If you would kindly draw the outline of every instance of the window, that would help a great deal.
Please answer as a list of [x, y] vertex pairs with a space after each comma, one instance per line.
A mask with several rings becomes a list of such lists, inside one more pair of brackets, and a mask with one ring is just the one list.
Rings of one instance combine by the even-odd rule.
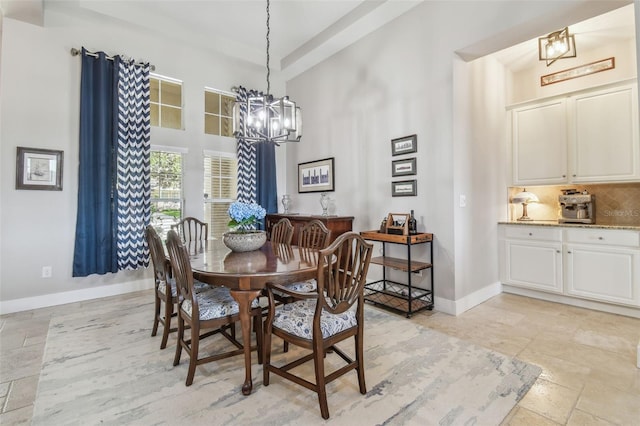
[[161, 127], [177, 129], [182, 129], [182, 82], [178, 80], [156, 75], [150, 75], [150, 117], [151, 125]]
[[152, 148], [150, 162], [151, 202], [151, 223], [156, 229], [161, 238], [164, 240], [172, 225], [178, 222], [182, 216], [182, 154], [178, 152], [174, 152]]
[[227, 226], [229, 219], [227, 211], [230, 205], [237, 197], [237, 159], [234, 154], [215, 152], [205, 152], [204, 159], [204, 202], [204, 216], [209, 224], [209, 238], [221, 238], [223, 233], [229, 230]]
[[205, 88], [205, 104], [204, 108], [205, 114], [205, 134], [233, 137], [233, 106], [235, 102], [235, 95], [231, 93], [227, 93], [213, 89]]

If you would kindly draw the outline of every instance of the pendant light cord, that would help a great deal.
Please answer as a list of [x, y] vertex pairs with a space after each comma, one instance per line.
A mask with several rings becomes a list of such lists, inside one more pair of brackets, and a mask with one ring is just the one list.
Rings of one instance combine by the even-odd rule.
[[270, 46], [270, 38], [269, 40], [270, 32], [270, 2], [271, 1], [267, 0], [267, 5], [266, 9], [267, 15], [266, 26], [267, 24], [266, 43], [266, 57], [267, 79], [267, 95], [271, 94], [270, 93], [270, 68], [269, 64], [270, 60], [269, 50]]

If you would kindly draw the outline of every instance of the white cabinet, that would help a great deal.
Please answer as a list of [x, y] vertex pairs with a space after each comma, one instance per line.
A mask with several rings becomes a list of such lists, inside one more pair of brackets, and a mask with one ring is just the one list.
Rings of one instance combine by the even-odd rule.
[[528, 104], [512, 109], [512, 181], [515, 186], [573, 183], [631, 181], [640, 180], [640, 141], [638, 133], [637, 83], [614, 84], [599, 90], [587, 90], [562, 97]]
[[601, 302], [640, 307], [640, 231], [555, 226], [515, 225], [499, 225], [500, 267], [500, 279], [503, 284], [576, 298], [587, 299]]
[[566, 103], [563, 98], [519, 108], [512, 111], [513, 163], [513, 185], [534, 185], [567, 183], [567, 136]]
[[503, 228], [501, 234], [504, 240], [501, 248], [502, 252], [501, 259], [501, 281], [527, 288], [557, 293], [563, 293], [562, 280], [562, 255], [561, 232], [559, 228], [549, 228], [526, 226], [508, 226]]
[[640, 306], [640, 288], [639, 283], [640, 263], [639, 232], [622, 230], [618, 231], [594, 229], [566, 229], [565, 234], [564, 254], [566, 275], [566, 292], [570, 295], [602, 301]]
[[572, 132], [569, 138], [572, 156], [571, 182], [592, 182], [636, 180], [639, 176], [638, 112], [637, 89], [635, 84], [580, 94], [570, 98], [570, 128]]

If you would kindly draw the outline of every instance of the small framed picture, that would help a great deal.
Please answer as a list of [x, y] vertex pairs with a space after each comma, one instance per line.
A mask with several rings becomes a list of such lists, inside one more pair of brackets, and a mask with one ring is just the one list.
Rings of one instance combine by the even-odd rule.
[[407, 136], [400, 138], [392, 139], [391, 143], [392, 147], [392, 154], [393, 156], [417, 152], [417, 135], [413, 135]]
[[417, 196], [417, 180], [407, 180], [403, 181], [392, 182], [392, 197], [407, 196]]
[[334, 157], [320, 160], [303, 163], [298, 163], [298, 193], [317, 192], [329, 192], [335, 190], [334, 179]]
[[16, 168], [16, 189], [31, 190], [45, 190], [62, 191], [63, 156], [63, 151], [22, 147], [17, 147]]
[[416, 175], [416, 158], [415, 157], [411, 158], [392, 161], [392, 177], [400, 176], [411, 175]]

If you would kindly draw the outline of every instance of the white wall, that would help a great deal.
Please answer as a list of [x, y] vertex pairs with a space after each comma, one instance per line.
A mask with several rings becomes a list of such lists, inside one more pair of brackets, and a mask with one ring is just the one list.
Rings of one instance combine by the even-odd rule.
[[[435, 233], [435, 260], [436, 308], [457, 314], [499, 291], [497, 267], [497, 221], [504, 218], [506, 210], [506, 150], [505, 83], [508, 77], [497, 63], [489, 61], [471, 65], [462, 63], [454, 52], [474, 51], [478, 57], [519, 43], [549, 30], [535, 25], [555, 19], [558, 8], [554, 2], [520, 1], [516, 2], [484, 1], [431, 2], [423, 4], [287, 83], [287, 93], [302, 106], [306, 117], [303, 143], [288, 150], [288, 169], [294, 169], [297, 163], [329, 157], [336, 157], [336, 182], [334, 214], [355, 216], [354, 230], [376, 229], [386, 213], [416, 211], [419, 230]], [[391, 175], [391, 139], [414, 133], [418, 135], [417, 169], [418, 197], [391, 197]], [[318, 194], [296, 194], [296, 174], [289, 173], [286, 187], [294, 200], [295, 212], [319, 213]], [[563, 15], [572, 17], [567, 11], [575, 8], [575, 21], [585, 19], [585, 8], [595, 2], [563, 2]], [[414, 259], [428, 258], [427, 247], [416, 247]], [[467, 207], [459, 208], [459, 195], [467, 196]], [[369, 277], [374, 277], [377, 272], [373, 266]], [[392, 247], [398, 253], [404, 248]]]
[[[206, 51], [175, 43], [161, 35], [122, 27], [117, 22], [107, 22], [87, 15], [83, 21], [73, 21], [56, 13], [47, 12], [45, 28], [4, 17], [2, 24], [2, 59], [0, 67], [0, 125], [1, 151], [0, 170], [0, 227], [2, 234], [0, 241], [0, 313], [130, 291], [151, 286], [150, 271], [124, 272], [80, 278], [71, 278], [77, 203], [78, 133], [81, 59], [70, 55], [70, 48], [83, 46], [92, 51], [102, 50], [110, 54], [122, 54], [149, 61], [156, 66], [157, 73], [183, 80], [184, 96], [184, 130], [152, 128], [151, 144], [187, 147], [189, 151], [185, 158], [185, 215], [202, 216], [203, 178], [202, 149], [235, 151], [235, 144], [227, 139], [203, 134], [204, 86], [228, 90], [235, 85], [261, 89], [265, 86], [265, 67], [246, 64]], [[64, 150], [63, 192], [15, 190], [15, 162], [17, 146]], [[46, 265], [53, 266], [53, 278], [41, 279], [41, 268]], [[274, 92], [281, 92], [284, 86], [277, 73], [272, 77]], [[280, 151], [278, 161], [283, 165], [286, 152]]]
[[[497, 110], [504, 89], [490, 84], [488, 74], [500, 75], [494, 63], [462, 64], [454, 52], [465, 52], [464, 57], [479, 57], [545, 33], [554, 27], [585, 19], [596, 4], [601, 10], [620, 6], [619, 2], [587, 1], [544, 2], [528, 1], [428, 1], [287, 83], [287, 92], [304, 110], [304, 136], [301, 144], [278, 148], [278, 177], [287, 181], [278, 192], [292, 194], [294, 212], [321, 213], [318, 194], [297, 194], [297, 163], [329, 157], [336, 157], [336, 189], [330, 213], [355, 216], [354, 230], [375, 229], [386, 213], [416, 211], [419, 230], [435, 233], [436, 309], [457, 313], [488, 296], [497, 280], [495, 223], [506, 210], [500, 162], [504, 156], [503, 135]], [[229, 143], [202, 134], [203, 86], [227, 89], [234, 85], [263, 88], [264, 70], [170, 41], [162, 35], [124, 28], [87, 16], [83, 22], [72, 22], [48, 13], [44, 28], [5, 18], [2, 23], [2, 60], [0, 66], [0, 153], [0, 231], [0, 312], [28, 305], [32, 307], [131, 290], [150, 285], [149, 275], [137, 271], [76, 279], [70, 278], [76, 213], [78, 112], [80, 59], [69, 55], [69, 48], [85, 46], [90, 50], [103, 50], [149, 60], [156, 65], [158, 73], [184, 80], [186, 131], [152, 129], [152, 143], [188, 147], [185, 213], [197, 215], [201, 212], [202, 185], [200, 156], [202, 149], [232, 149]], [[64, 190], [60, 192], [14, 190], [15, 146], [29, 146], [65, 150]], [[418, 137], [418, 197], [391, 197], [391, 139], [415, 133]], [[52, 279], [39, 278], [43, 265], [53, 265]], [[276, 74], [272, 79], [276, 95], [284, 87]], [[459, 194], [467, 194], [467, 208], [458, 208]], [[426, 256], [426, 246], [414, 251], [417, 260]], [[476, 70], [486, 75], [476, 78]]]

